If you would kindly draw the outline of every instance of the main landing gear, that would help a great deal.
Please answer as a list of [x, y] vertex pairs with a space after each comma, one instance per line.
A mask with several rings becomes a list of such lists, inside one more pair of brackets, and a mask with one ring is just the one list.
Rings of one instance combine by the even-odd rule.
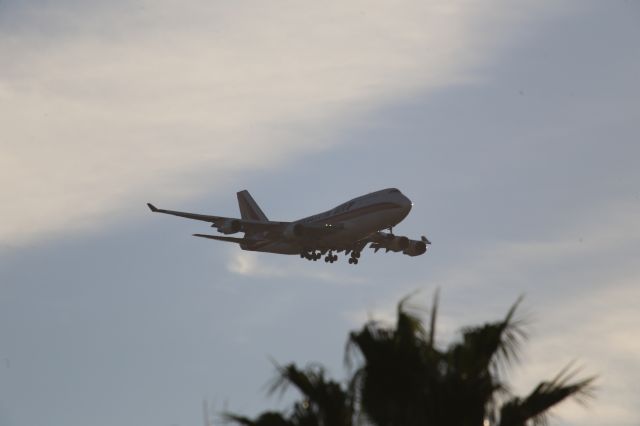
[[[317, 261], [326, 253], [324, 259], [326, 263], [335, 263], [338, 259], [338, 255], [333, 253], [333, 251], [326, 251], [314, 250], [310, 251], [306, 250], [300, 253], [300, 257], [312, 261]], [[356, 251], [346, 250], [345, 254], [351, 253], [347, 263], [357, 265], [361, 254], [360, 251]]]
[[305, 259], [310, 260], [316, 261], [322, 257], [322, 253], [314, 250], [315, 251], [308, 252], [310, 251], [305, 251], [300, 254], [300, 257]]
[[338, 256], [333, 254], [332, 250], [331, 252], [330, 250], [329, 252], [325, 258], [325, 262], [328, 263], [333, 263], [338, 260]]

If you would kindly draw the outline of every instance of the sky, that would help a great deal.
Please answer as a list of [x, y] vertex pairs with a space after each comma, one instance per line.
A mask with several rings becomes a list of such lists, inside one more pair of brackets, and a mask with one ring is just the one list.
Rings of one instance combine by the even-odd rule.
[[[575, 359], [583, 375], [598, 375], [596, 398], [585, 407], [570, 401], [554, 411], [554, 425], [640, 424], [640, 309], [640, 84], [640, 3], [633, 1], [396, 1], [301, 2], [133, 0], [6, 0], [0, 1], [0, 192], [3, 201], [0, 228], [0, 426], [202, 425], [202, 400], [214, 411], [228, 409], [249, 415], [287, 404], [265, 395], [265, 386], [274, 375], [273, 362], [324, 363], [334, 378], [344, 378], [343, 351], [347, 334], [369, 318], [391, 320], [398, 299], [418, 289], [414, 303], [429, 307], [435, 290], [441, 289], [438, 341], [445, 346], [462, 326], [499, 319], [521, 294], [529, 335], [520, 365], [509, 372], [514, 392], [524, 394]], [[167, 208], [230, 216], [238, 214], [235, 192], [247, 188], [271, 220], [292, 220], [326, 210], [363, 193], [397, 186], [415, 203], [411, 213], [394, 232], [416, 238], [425, 234], [434, 244], [422, 257], [364, 252], [360, 264], [308, 262], [298, 257], [242, 252], [238, 247], [191, 237], [192, 232], [208, 232], [206, 224], [149, 213], [146, 201]]]

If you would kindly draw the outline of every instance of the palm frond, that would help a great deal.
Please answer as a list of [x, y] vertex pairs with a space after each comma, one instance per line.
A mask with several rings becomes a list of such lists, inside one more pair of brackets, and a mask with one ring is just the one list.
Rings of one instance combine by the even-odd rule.
[[435, 342], [436, 322], [438, 309], [439, 297], [439, 293], [441, 289], [437, 288], [434, 295], [431, 312], [430, 319], [430, 323], [428, 333], [428, 337], [427, 344], [430, 349], [433, 349], [435, 346]]
[[427, 334], [420, 315], [425, 311], [422, 307], [414, 305], [409, 305], [408, 303], [418, 292], [417, 290], [401, 299], [397, 306], [397, 320], [394, 334], [397, 342], [405, 342], [411, 344], [425, 342]]
[[498, 344], [497, 363], [509, 365], [519, 360], [519, 351], [521, 343], [528, 336], [523, 328], [524, 320], [515, 317], [515, 313], [525, 297], [521, 295], [511, 307], [502, 323], [501, 333], [502, 337], [501, 342]]
[[365, 364], [375, 362], [386, 354], [393, 343], [395, 334], [394, 329], [390, 329], [375, 321], [370, 321], [359, 331], [350, 333], [345, 352], [345, 363], [349, 369], [351, 368], [356, 354], [364, 359]]
[[524, 425], [528, 420], [537, 425], [547, 425], [547, 417], [550, 409], [567, 398], [572, 398], [581, 403], [585, 403], [589, 399], [593, 397], [594, 389], [593, 384], [596, 378], [594, 376], [583, 379], [572, 381], [579, 372], [578, 368], [572, 370], [572, 363], [570, 363], [555, 377], [550, 381], [540, 383], [528, 396], [523, 399], [517, 397], [508, 401], [502, 406], [500, 414], [500, 426], [517, 426]]
[[337, 426], [348, 424], [352, 416], [352, 397], [348, 390], [344, 390], [339, 383], [325, 378], [325, 369], [319, 365], [311, 365], [302, 371], [293, 364], [289, 364], [285, 366], [278, 366], [278, 374], [269, 391], [271, 393], [278, 391], [282, 392], [290, 386], [295, 387], [304, 397], [303, 401], [297, 406], [305, 419], [313, 418], [318, 424]]
[[275, 365], [278, 373], [268, 391], [269, 395], [279, 391], [282, 393], [291, 385], [298, 389], [304, 395], [308, 397], [312, 397], [318, 382], [323, 382], [324, 370], [320, 365], [315, 368], [310, 366], [305, 371], [299, 370], [294, 364], [290, 364], [283, 366]]
[[521, 296], [512, 306], [503, 320], [474, 327], [467, 327], [462, 330], [463, 337], [462, 342], [455, 343], [449, 349], [452, 366], [466, 375], [475, 376], [482, 374], [494, 374], [498, 378], [501, 367], [509, 366], [519, 359], [519, 349], [522, 341], [527, 337], [523, 327], [524, 322], [515, 317], [516, 310], [522, 300]]
[[292, 426], [294, 424], [284, 418], [281, 413], [270, 411], [262, 414], [254, 420], [246, 417], [230, 413], [223, 414], [223, 421], [230, 422], [245, 426]]

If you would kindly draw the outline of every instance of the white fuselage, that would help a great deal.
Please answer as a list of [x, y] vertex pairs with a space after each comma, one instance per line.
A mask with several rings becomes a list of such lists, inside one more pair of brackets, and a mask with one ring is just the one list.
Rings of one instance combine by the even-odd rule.
[[254, 240], [241, 246], [246, 250], [268, 252], [284, 254], [300, 254], [305, 247], [310, 246], [332, 250], [349, 249], [360, 240], [376, 232], [393, 227], [403, 220], [411, 210], [412, 202], [398, 190], [394, 188], [388, 188], [355, 198], [332, 209], [319, 214], [307, 217], [294, 222], [303, 224], [333, 226], [339, 227], [334, 232], [320, 238], [312, 237], [293, 240], [266, 240], [256, 235]]

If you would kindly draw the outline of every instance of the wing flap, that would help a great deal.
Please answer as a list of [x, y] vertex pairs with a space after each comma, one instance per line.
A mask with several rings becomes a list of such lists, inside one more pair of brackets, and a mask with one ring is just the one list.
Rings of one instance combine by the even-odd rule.
[[210, 239], [228, 242], [236, 243], [240, 244], [246, 241], [242, 238], [231, 237], [212, 235], [204, 234], [193, 234], [193, 236]]

